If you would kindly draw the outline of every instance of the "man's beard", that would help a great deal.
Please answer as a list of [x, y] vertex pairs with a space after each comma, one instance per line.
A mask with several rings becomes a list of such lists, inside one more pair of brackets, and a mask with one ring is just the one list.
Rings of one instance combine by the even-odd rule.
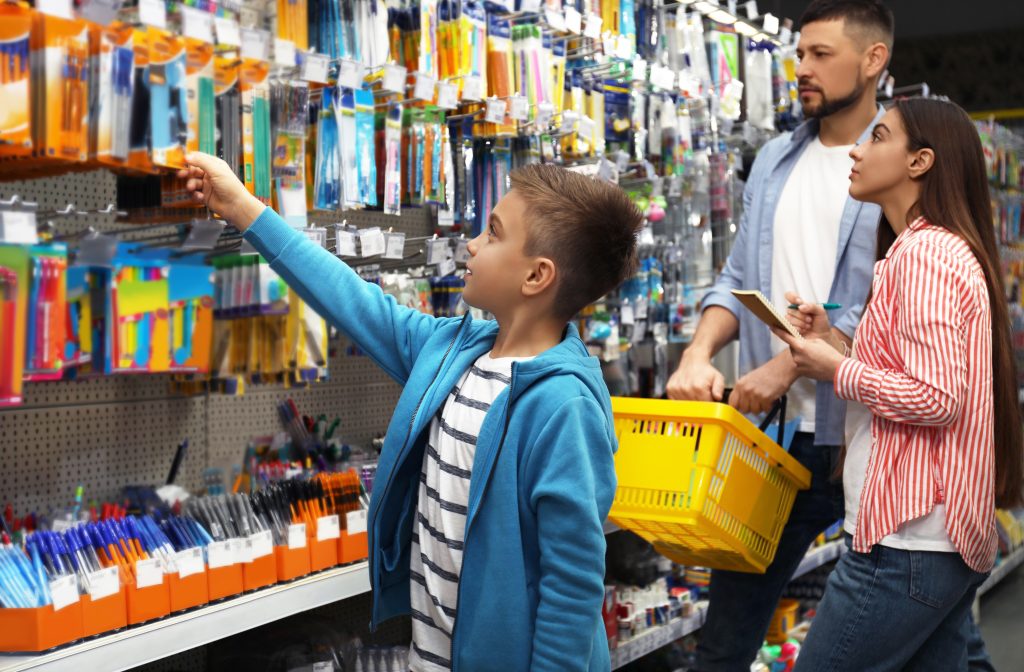
[[858, 81], [853, 91], [848, 95], [838, 99], [833, 100], [826, 97], [823, 91], [819, 91], [822, 99], [820, 104], [814, 110], [809, 110], [807, 105], [802, 106], [805, 117], [813, 119], [823, 119], [846, 109], [852, 106], [858, 102], [862, 96], [867, 85], [865, 82]]

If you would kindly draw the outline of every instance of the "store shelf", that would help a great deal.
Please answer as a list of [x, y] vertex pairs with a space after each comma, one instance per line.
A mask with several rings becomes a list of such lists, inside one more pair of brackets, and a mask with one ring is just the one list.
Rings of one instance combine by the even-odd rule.
[[1024, 564], [1024, 545], [1011, 553], [994, 569], [988, 578], [977, 591], [977, 596], [979, 597], [992, 589], [1015, 569]]
[[666, 625], [652, 628], [620, 645], [615, 649], [611, 651], [611, 666], [613, 670], [632, 662], [697, 630], [703, 625], [706, 613], [706, 602], [695, 605], [694, 613], [690, 616], [674, 620]]
[[298, 613], [364, 593], [370, 590], [367, 562], [330, 570], [295, 581], [231, 599], [190, 612], [40, 655], [0, 655], [0, 672], [34, 670], [80, 672], [84, 670], [123, 670], [167, 657], [256, 627]]
[[828, 563], [838, 559], [846, 550], [845, 543], [841, 540], [829, 542], [819, 547], [811, 549], [801, 562], [793, 576], [795, 578], [802, 576]]
[[[612, 669], [617, 669], [699, 629], [703, 625], [706, 614], [706, 603], [698, 603], [696, 612], [690, 617], [677, 620], [667, 625], [653, 628], [630, 640], [619, 645], [612, 653]], [[794, 579], [837, 559], [846, 551], [844, 541], [834, 541], [810, 550], [805, 557], [794, 574]]]

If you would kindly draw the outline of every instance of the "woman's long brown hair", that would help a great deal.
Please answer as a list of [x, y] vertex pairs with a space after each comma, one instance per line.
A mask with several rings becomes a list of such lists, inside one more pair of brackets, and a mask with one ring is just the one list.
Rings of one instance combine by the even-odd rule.
[[[981, 142], [976, 128], [966, 113], [954, 103], [933, 99], [912, 98], [899, 100], [895, 104], [908, 137], [908, 151], [931, 149], [935, 154], [934, 164], [920, 179], [921, 197], [912, 209], [912, 216], [922, 216], [934, 225], [942, 227], [957, 235], [969, 246], [984, 271], [991, 306], [995, 465], [995, 497], [998, 508], [1012, 508], [1024, 504], [1024, 435], [1018, 393], [1018, 380], [999, 253], [995, 238], [991, 200]], [[878, 227], [878, 258], [883, 258], [897, 236], [884, 215]]]

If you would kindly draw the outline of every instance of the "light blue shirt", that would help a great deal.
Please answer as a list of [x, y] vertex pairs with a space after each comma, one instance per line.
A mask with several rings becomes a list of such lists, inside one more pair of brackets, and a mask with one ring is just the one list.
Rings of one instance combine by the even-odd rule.
[[[721, 306], [733, 313], [739, 320], [739, 366], [741, 375], [760, 367], [773, 358], [770, 341], [773, 336], [766, 325], [744, 308], [730, 293], [733, 289], [758, 289], [767, 296], [771, 296], [773, 241], [775, 214], [783, 189], [799, 158], [818, 133], [819, 121], [810, 119], [793, 131], [772, 140], [761, 149], [751, 169], [743, 194], [743, 209], [739, 229], [730, 255], [722, 272], [702, 302], [702, 309], [712, 306]], [[841, 219], [833, 282], [827, 302], [841, 304], [843, 308], [829, 313], [833, 326], [852, 338], [860, 319], [871, 284], [875, 256], [876, 234], [881, 212], [879, 205], [863, 203], [848, 197]], [[815, 440], [816, 445], [841, 445], [844, 440], [845, 401], [836, 398], [832, 382], [819, 382], [817, 386]], [[876, 117], [858, 140], [858, 144], [868, 139], [872, 129], [885, 112], [880, 106]]]

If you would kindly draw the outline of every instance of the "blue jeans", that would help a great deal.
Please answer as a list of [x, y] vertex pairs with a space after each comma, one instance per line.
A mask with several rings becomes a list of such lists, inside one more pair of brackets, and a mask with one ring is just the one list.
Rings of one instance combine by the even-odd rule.
[[911, 551], [875, 546], [870, 553], [847, 552], [829, 578], [825, 594], [797, 661], [795, 672], [959, 671], [968, 669], [967, 642], [967, 620], [976, 591], [987, 576], [969, 568], [958, 553]]
[[844, 505], [841, 480], [833, 480], [839, 457], [839, 447], [814, 446], [813, 434], [799, 432], [794, 436], [789, 453], [811, 472], [812, 479], [810, 488], [797, 494], [791, 514], [780, 540], [775, 558], [765, 574], [751, 574], [726, 571], [714, 571], [711, 579], [707, 620], [701, 631], [697, 654], [697, 669], [701, 672], [748, 672], [762, 644], [772, 617], [783, 591], [814, 540], [820, 533], [843, 516]]
[[967, 651], [967, 668], [969, 672], [996, 672], [995, 668], [987, 651], [979, 628], [973, 617], [972, 612], [969, 608], [963, 627], [963, 635], [966, 641]]

